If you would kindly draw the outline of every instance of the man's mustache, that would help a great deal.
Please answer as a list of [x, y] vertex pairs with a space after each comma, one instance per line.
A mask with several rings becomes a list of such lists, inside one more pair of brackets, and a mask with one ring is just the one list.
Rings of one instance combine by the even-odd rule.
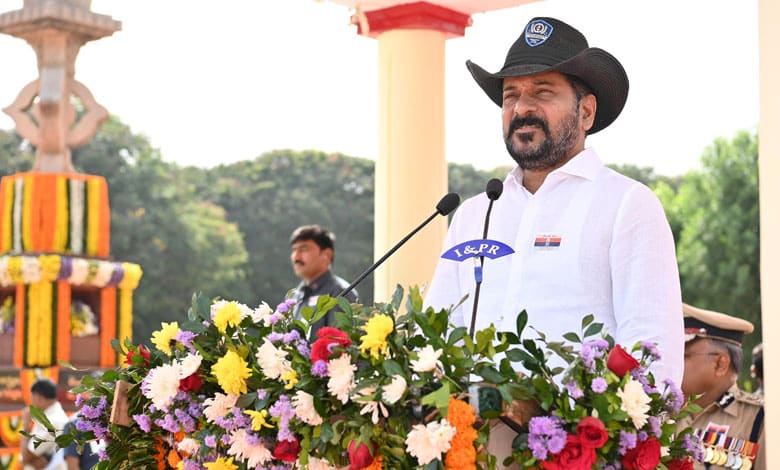
[[525, 117], [517, 117], [513, 119], [510, 123], [508, 135], [511, 135], [519, 128], [527, 126], [538, 126], [542, 129], [545, 134], [547, 134], [549, 130], [546, 122], [540, 118], [533, 116], [529, 116]]

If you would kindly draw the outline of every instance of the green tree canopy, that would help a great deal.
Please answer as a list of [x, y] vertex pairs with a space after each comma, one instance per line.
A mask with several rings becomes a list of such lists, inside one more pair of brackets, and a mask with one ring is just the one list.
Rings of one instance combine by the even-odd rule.
[[701, 159], [702, 169], [686, 174], [677, 192], [667, 185], [658, 186], [657, 192], [662, 200], [673, 228], [677, 229], [677, 250], [684, 302], [700, 307], [728, 313], [752, 321], [757, 331], [745, 338], [745, 366], [749, 363], [751, 348], [761, 340], [761, 317], [759, 249], [758, 154], [758, 139], [755, 133], [744, 131], [736, 134], [732, 141], [718, 138], [705, 151]]

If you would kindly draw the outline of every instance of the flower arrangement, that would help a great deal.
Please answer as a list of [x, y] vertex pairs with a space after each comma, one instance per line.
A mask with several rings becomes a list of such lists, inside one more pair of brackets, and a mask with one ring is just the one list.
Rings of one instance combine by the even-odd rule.
[[[485, 454], [491, 419], [501, 414], [501, 407], [487, 406], [496, 393], [506, 401], [528, 400], [538, 404], [539, 415], [524, 423], [511, 458], [525, 468], [638, 468], [662, 468], [671, 459], [686, 460], [689, 452], [684, 444], [690, 432], [675, 435], [671, 420], [686, 413], [683, 398], [672, 385], [659, 391], [642, 364], [649, 361], [652, 349], [648, 346], [634, 371], [620, 375], [608, 367], [611, 338], [602, 334], [597, 343], [582, 342], [578, 353], [571, 344], [520, 340], [527, 315], [518, 316], [518, 332], [497, 333], [492, 326], [469, 337], [465, 328], [450, 328], [448, 310], [423, 309], [419, 290], [410, 288], [401, 313], [404, 292], [399, 288], [389, 303], [367, 307], [321, 296], [315, 308], [304, 306], [296, 319], [291, 299], [272, 309], [265, 303], [253, 309], [239, 303], [221, 300], [211, 303], [201, 295], [194, 295], [186, 323], [165, 323], [151, 338], [154, 348], [115, 341], [114, 346], [126, 359], [125, 367], [106, 371], [99, 379], [86, 375], [74, 392], [87, 392], [88, 399], [79, 398], [80, 414], [76, 433], [57, 436], [58, 445], [97, 439], [106, 441], [98, 469], [169, 468], [188, 470], [287, 469], [458, 469], [495, 468], [495, 457]], [[658, 459], [654, 466], [631, 466], [625, 463], [635, 454], [658, 442]], [[312, 342], [306, 340], [312, 325], [338, 304], [335, 325], [320, 329]], [[554, 352], [573, 363], [566, 371], [548, 368], [546, 358]], [[586, 322], [587, 336], [600, 332], [600, 326]], [[517, 375], [513, 363], [521, 362], [530, 374]], [[633, 382], [644, 384], [643, 394], [634, 389]], [[476, 400], [476, 380], [482, 387]], [[556, 385], [560, 375], [565, 386]]]
[[70, 321], [71, 331], [71, 335], [77, 337], [91, 336], [99, 333], [99, 329], [95, 315], [89, 305], [80, 300], [74, 300], [71, 304]]
[[8, 295], [0, 306], [0, 333], [13, 333], [15, 330], [15, 305], [13, 295]]
[[[540, 331], [535, 341], [524, 340], [520, 348], [508, 348], [507, 357], [516, 359], [529, 371], [528, 376], [518, 380], [519, 386], [531, 391], [545, 413], [530, 419], [526, 431], [515, 441], [513, 459], [524, 467], [542, 468], [548, 470], [582, 470], [594, 468], [608, 470], [692, 469], [698, 443], [689, 428], [677, 433], [675, 422], [693, 412], [700, 411], [699, 407], [689, 402], [678, 387], [669, 379], [657, 384], [650, 369], [651, 364], [661, 358], [655, 345], [648, 342], [637, 343], [629, 352], [613, 340], [591, 316], [583, 318], [581, 334], [569, 333], [564, 336], [569, 343], [548, 341]], [[558, 355], [569, 367], [551, 368], [549, 358], [550, 353]], [[523, 312], [518, 319], [518, 337], [510, 336], [510, 342], [516, 344], [528, 317]]]

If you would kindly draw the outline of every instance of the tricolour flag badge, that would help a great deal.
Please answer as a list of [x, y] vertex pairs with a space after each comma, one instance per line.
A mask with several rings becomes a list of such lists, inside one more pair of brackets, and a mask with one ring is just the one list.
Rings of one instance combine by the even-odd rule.
[[560, 235], [541, 234], [536, 236], [533, 245], [535, 249], [556, 249], [560, 247], [562, 239]]

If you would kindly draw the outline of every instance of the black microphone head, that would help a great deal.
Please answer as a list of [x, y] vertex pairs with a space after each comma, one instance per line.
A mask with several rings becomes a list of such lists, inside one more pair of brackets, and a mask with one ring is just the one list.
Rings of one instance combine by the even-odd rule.
[[460, 202], [460, 196], [456, 193], [448, 193], [442, 198], [436, 206], [436, 210], [439, 214], [443, 215], [447, 215], [457, 208]]
[[494, 178], [489, 180], [486, 186], [486, 195], [491, 201], [495, 201], [499, 198], [503, 191], [503, 184], [501, 180], [497, 178]]

